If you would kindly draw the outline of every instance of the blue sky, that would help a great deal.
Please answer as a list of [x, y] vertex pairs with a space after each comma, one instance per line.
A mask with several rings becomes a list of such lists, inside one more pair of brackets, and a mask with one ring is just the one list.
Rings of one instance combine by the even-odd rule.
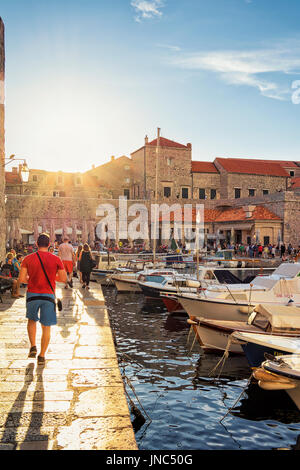
[[211, 161], [218, 156], [299, 160], [299, 131], [300, 97], [297, 93], [300, 77], [300, 39], [299, 26], [300, 4], [297, 0], [52, 0], [0, 0], [0, 14], [6, 25], [6, 153], [26, 157], [30, 167], [49, 170], [82, 171], [107, 161], [112, 156], [126, 155], [143, 145], [145, 134], [154, 139], [159, 126], [163, 136], [180, 142], [193, 144], [193, 159]]

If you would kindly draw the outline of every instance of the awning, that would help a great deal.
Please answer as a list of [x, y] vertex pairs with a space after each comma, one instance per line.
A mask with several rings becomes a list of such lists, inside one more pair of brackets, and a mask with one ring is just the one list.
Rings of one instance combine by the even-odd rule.
[[29, 235], [33, 234], [33, 231], [29, 231], [25, 229], [22, 229], [21, 227], [20, 232], [23, 236], [23, 234], [25, 235]]
[[[62, 227], [61, 229], [57, 229], [55, 230], [55, 234], [60, 235], [62, 235], [63, 231]], [[67, 234], [70, 235], [71, 235], [73, 231], [72, 228], [68, 227], [67, 228]], [[82, 233], [81, 230], [77, 230], [77, 234], [81, 234]]]
[[246, 230], [250, 231], [253, 227], [253, 224], [242, 224], [240, 223], [237, 225], [224, 226], [220, 224], [220, 225], [218, 224], [219, 229], [222, 230]]

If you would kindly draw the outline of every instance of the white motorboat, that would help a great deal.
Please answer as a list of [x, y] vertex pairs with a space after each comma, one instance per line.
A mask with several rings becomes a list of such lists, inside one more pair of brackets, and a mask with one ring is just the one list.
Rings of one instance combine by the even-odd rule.
[[257, 304], [263, 303], [273, 305], [287, 305], [292, 304], [300, 307], [300, 277], [298, 277], [300, 272], [300, 263], [291, 264], [287, 263], [282, 263], [270, 276], [256, 276], [250, 284], [215, 284], [211, 285], [197, 293], [185, 293], [175, 294], [178, 300], [190, 317], [222, 320], [241, 321], [245, 321], [245, 317], [251, 313]]
[[[240, 354], [246, 353], [244, 337], [242, 341], [237, 334], [245, 335], [249, 333], [256, 334], [255, 338], [261, 337], [261, 342], [268, 336], [273, 338], [273, 335], [285, 338], [293, 338], [297, 337], [300, 341], [300, 309], [296, 307], [265, 304], [259, 304], [254, 310], [247, 321], [235, 321], [215, 320], [200, 318], [191, 318], [189, 321], [193, 326], [202, 347], [207, 351], [227, 351], [231, 353]], [[247, 357], [251, 365], [260, 364], [265, 348], [257, 348], [256, 353], [251, 354], [251, 348], [248, 344], [248, 353]]]
[[164, 269], [147, 269], [147, 270], [135, 272], [117, 272], [111, 276], [111, 280], [114, 282], [115, 286], [119, 293], [131, 292], [134, 293], [143, 293], [139, 285], [139, 280], [150, 281], [156, 283], [162, 283], [166, 276], [170, 276], [177, 275], [177, 271]]
[[229, 282], [229, 281], [237, 283], [241, 281], [229, 271], [217, 267], [213, 268], [200, 265], [198, 279], [196, 274], [184, 274], [167, 276], [160, 284], [156, 282], [152, 282], [151, 278], [149, 279], [145, 279], [141, 276], [139, 280], [139, 285], [145, 297], [158, 299], [162, 300], [163, 296], [167, 295], [170, 300], [170, 294], [183, 293], [195, 293], [200, 289], [202, 289], [202, 281], [205, 281], [206, 285], [224, 282]]
[[300, 411], [300, 354], [294, 354], [292, 355], [286, 355], [277, 357], [263, 362], [260, 368], [255, 371], [253, 375], [258, 381], [258, 385], [265, 390], [285, 390]]

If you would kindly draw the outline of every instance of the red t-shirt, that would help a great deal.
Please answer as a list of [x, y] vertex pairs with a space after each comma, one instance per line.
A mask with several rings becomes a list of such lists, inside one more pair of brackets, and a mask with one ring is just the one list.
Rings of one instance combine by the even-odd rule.
[[[29, 276], [27, 292], [36, 293], [53, 294], [53, 293], [47, 280], [43, 270], [39, 259], [36, 252], [25, 257], [20, 268], [25, 267]], [[54, 291], [55, 291], [55, 283], [56, 277], [58, 270], [64, 270], [63, 264], [60, 258], [53, 254], [48, 252], [39, 251], [38, 252], [44, 266], [44, 268], [47, 274]]]

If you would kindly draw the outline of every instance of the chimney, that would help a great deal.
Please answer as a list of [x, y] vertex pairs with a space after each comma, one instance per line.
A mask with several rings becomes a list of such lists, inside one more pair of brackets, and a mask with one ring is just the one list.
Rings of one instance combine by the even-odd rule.
[[149, 144], [148, 143], [148, 137], [146, 134], [145, 139], [145, 145]]
[[192, 144], [191, 143], [187, 143], [186, 147], [187, 145], [187, 148], [192, 149]]
[[160, 144], [160, 135], [161, 129], [159, 128], [157, 128], [157, 146], [161, 145]]
[[93, 171], [95, 169], [95, 165], [93, 163], [92, 167]]
[[12, 174], [17, 175], [18, 173], [18, 168], [17, 167], [13, 167], [12, 170]]
[[257, 206], [249, 205], [247, 206], [243, 206], [243, 209], [246, 213], [246, 218], [251, 218], [254, 211], [256, 207]]
[[112, 163], [115, 159], [115, 156], [111, 156], [111, 161]]

